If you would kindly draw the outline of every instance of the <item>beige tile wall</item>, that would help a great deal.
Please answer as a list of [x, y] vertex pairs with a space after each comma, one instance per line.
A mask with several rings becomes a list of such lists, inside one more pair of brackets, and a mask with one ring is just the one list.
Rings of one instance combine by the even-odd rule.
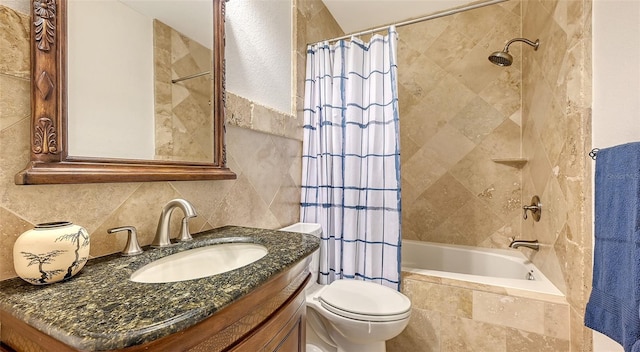
[[295, 29], [293, 41], [295, 48], [292, 58], [293, 61], [292, 66], [296, 68], [294, 87], [294, 101], [296, 108], [297, 119], [303, 122], [304, 93], [306, 73], [306, 57], [307, 45], [344, 35], [344, 33], [331, 14], [321, 0], [293, 0], [294, 8], [294, 18], [293, 25]]
[[[301, 168], [301, 144], [299, 140], [281, 137], [285, 130], [264, 128], [269, 134], [232, 126], [227, 127], [227, 146], [229, 166], [237, 173], [237, 180], [219, 181], [127, 183], [64, 185], [41, 185], [19, 186], [14, 184], [13, 178], [29, 161], [30, 82], [29, 77], [29, 16], [0, 5], [0, 146], [2, 150], [0, 161], [0, 279], [13, 278], [12, 247], [18, 235], [37, 223], [58, 220], [68, 220], [86, 227], [92, 235], [91, 256], [100, 256], [121, 250], [126, 242], [123, 236], [112, 237], [105, 233], [108, 228], [123, 225], [133, 225], [138, 228], [142, 244], [148, 244], [152, 239], [162, 206], [172, 198], [183, 197], [193, 203], [199, 215], [191, 224], [191, 232], [229, 224], [274, 228], [297, 221], [299, 216], [299, 184]], [[275, 113], [268, 109], [237, 97], [229, 98], [237, 103], [229, 107], [231, 114], [264, 126], [272, 126], [260, 120], [291, 120], [290, 124], [297, 127], [295, 117]], [[295, 127], [291, 127], [290, 135], [295, 133]]]
[[171, 80], [211, 70], [212, 51], [206, 47], [158, 20], [153, 20], [154, 40], [154, 88], [155, 132], [155, 159], [162, 160], [205, 162], [213, 160], [213, 127], [211, 99], [213, 87], [210, 74], [174, 83]]
[[524, 238], [538, 238], [542, 244], [540, 252], [526, 252], [532, 260], [566, 295], [571, 307], [571, 351], [591, 351], [591, 332], [583, 326], [584, 309], [590, 290], [592, 273], [591, 190], [591, 170], [593, 161], [588, 157], [591, 145], [591, 0], [585, 0], [529, 0], [523, 3], [523, 35], [531, 39], [540, 38], [541, 43], [538, 51], [524, 50], [523, 93], [523, 154], [529, 160], [523, 171], [523, 201], [527, 201], [535, 194], [540, 195], [543, 206], [541, 222], [524, 221], [522, 229]]
[[[521, 62], [517, 60], [511, 67], [499, 68], [487, 60], [489, 53], [503, 48], [506, 40], [521, 36], [520, 1], [510, 1], [503, 3], [399, 28], [398, 64], [399, 68], [399, 94], [401, 121], [403, 208], [403, 238], [445, 243], [492, 247], [506, 247], [509, 243], [508, 237], [520, 237], [521, 164], [497, 162], [492, 160], [520, 158], [521, 82]], [[519, 47], [514, 47], [512, 54], [519, 60], [520, 54]]]

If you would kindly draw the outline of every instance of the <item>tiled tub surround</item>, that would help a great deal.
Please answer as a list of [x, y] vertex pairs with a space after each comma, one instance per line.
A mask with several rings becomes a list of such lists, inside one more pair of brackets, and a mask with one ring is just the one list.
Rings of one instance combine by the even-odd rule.
[[510, 352], [515, 351], [530, 352], [557, 352], [570, 350], [569, 306], [564, 297], [539, 293], [413, 273], [402, 271], [402, 292], [412, 300], [412, 315], [408, 326], [401, 335], [387, 342], [387, 351], [455, 352], [473, 351]]
[[[525, 351], [537, 352], [542, 351], [557, 352], [569, 350], [569, 305], [564, 296], [526, 257], [516, 250], [508, 250], [438, 244], [419, 241], [403, 240], [403, 255], [402, 290], [412, 301], [412, 318], [405, 332], [387, 343], [389, 352], [414, 350], [439, 352], [484, 351], [498, 352]], [[525, 280], [528, 270], [533, 270], [539, 281]]]
[[403, 239], [496, 248], [505, 248], [509, 243], [508, 237], [520, 237], [521, 205], [521, 169], [514, 165], [498, 164], [491, 159], [517, 158], [521, 156], [521, 45], [511, 45], [511, 52], [515, 59], [514, 64], [508, 67], [499, 67], [486, 60], [491, 52], [503, 48], [507, 40], [521, 36], [521, 1], [512, 0], [506, 2], [399, 28], [398, 58], [401, 155], [402, 179], [402, 221]]
[[[149, 342], [192, 326], [222, 309], [313, 253], [319, 247], [319, 240], [313, 236], [269, 230], [228, 226], [196, 234], [193, 241], [161, 249], [146, 249], [142, 255], [131, 257], [123, 257], [117, 254], [90, 260], [80, 274], [65, 282], [44, 286], [33, 286], [17, 278], [0, 282], [0, 308], [4, 311], [45, 333], [73, 347], [83, 350], [110, 350]], [[215, 243], [226, 237], [248, 237], [254, 242], [265, 246], [269, 252], [265, 257], [245, 267], [211, 277], [173, 283], [143, 284], [129, 281], [130, 275], [139, 268], [152, 261], [174, 253]]]

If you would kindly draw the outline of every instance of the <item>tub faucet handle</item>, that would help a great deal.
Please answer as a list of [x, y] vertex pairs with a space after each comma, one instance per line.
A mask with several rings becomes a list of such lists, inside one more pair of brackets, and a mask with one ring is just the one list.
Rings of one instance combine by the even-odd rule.
[[540, 202], [540, 198], [537, 196], [533, 196], [531, 202], [531, 203], [532, 204], [523, 206], [524, 213], [523, 214], [523, 219], [525, 220], [528, 218], [527, 213], [527, 211], [531, 211], [531, 214], [534, 221], [539, 221], [541, 217], [542, 205]]
[[112, 228], [107, 230], [107, 233], [111, 234], [124, 231], [128, 231], [128, 236], [126, 244], [124, 248], [121, 253], [124, 256], [131, 256], [141, 254], [143, 251], [140, 246], [137, 239], [137, 232], [135, 227], [131, 226], [124, 226], [120, 227]]

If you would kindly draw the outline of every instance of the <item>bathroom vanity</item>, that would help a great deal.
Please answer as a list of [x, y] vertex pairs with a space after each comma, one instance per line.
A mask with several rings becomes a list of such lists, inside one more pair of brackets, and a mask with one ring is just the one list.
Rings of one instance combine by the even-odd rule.
[[[168, 248], [146, 248], [143, 254], [131, 257], [123, 257], [118, 254], [90, 260], [80, 274], [67, 281], [45, 286], [34, 286], [17, 278], [0, 282], [0, 314], [2, 349], [9, 351], [102, 351], [107, 350], [130, 351], [156, 350], [171, 351], [303, 351], [305, 342], [305, 303], [304, 288], [310, 277], [308, 267], [310, 256], [319, 246], [319, 239], [309, 235], [268, 230], [228, 226], [194, 235], [194, 241], [182, 243]], [[181, 251], [225, 242], [229, 239], [260, 244], [269, 250], [266, 256], [246, 266], [213, 276], [184, 281], [148, 284], [129, 281], [131, 274], [148, 263]]]

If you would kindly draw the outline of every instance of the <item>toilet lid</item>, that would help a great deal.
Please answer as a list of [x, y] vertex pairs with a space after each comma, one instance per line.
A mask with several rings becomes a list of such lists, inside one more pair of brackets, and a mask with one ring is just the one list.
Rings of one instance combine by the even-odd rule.
[[375, 283], [356, 280], [336, 280], [324, 289], [319, 296], [319, 300], [323, 307], [331, 312], [345, 317], [359, 320], [378, 321], [391, 321], [404, 319], [410, 315], [411, 302], [408, 298], [399, 292], [390, 288]]

